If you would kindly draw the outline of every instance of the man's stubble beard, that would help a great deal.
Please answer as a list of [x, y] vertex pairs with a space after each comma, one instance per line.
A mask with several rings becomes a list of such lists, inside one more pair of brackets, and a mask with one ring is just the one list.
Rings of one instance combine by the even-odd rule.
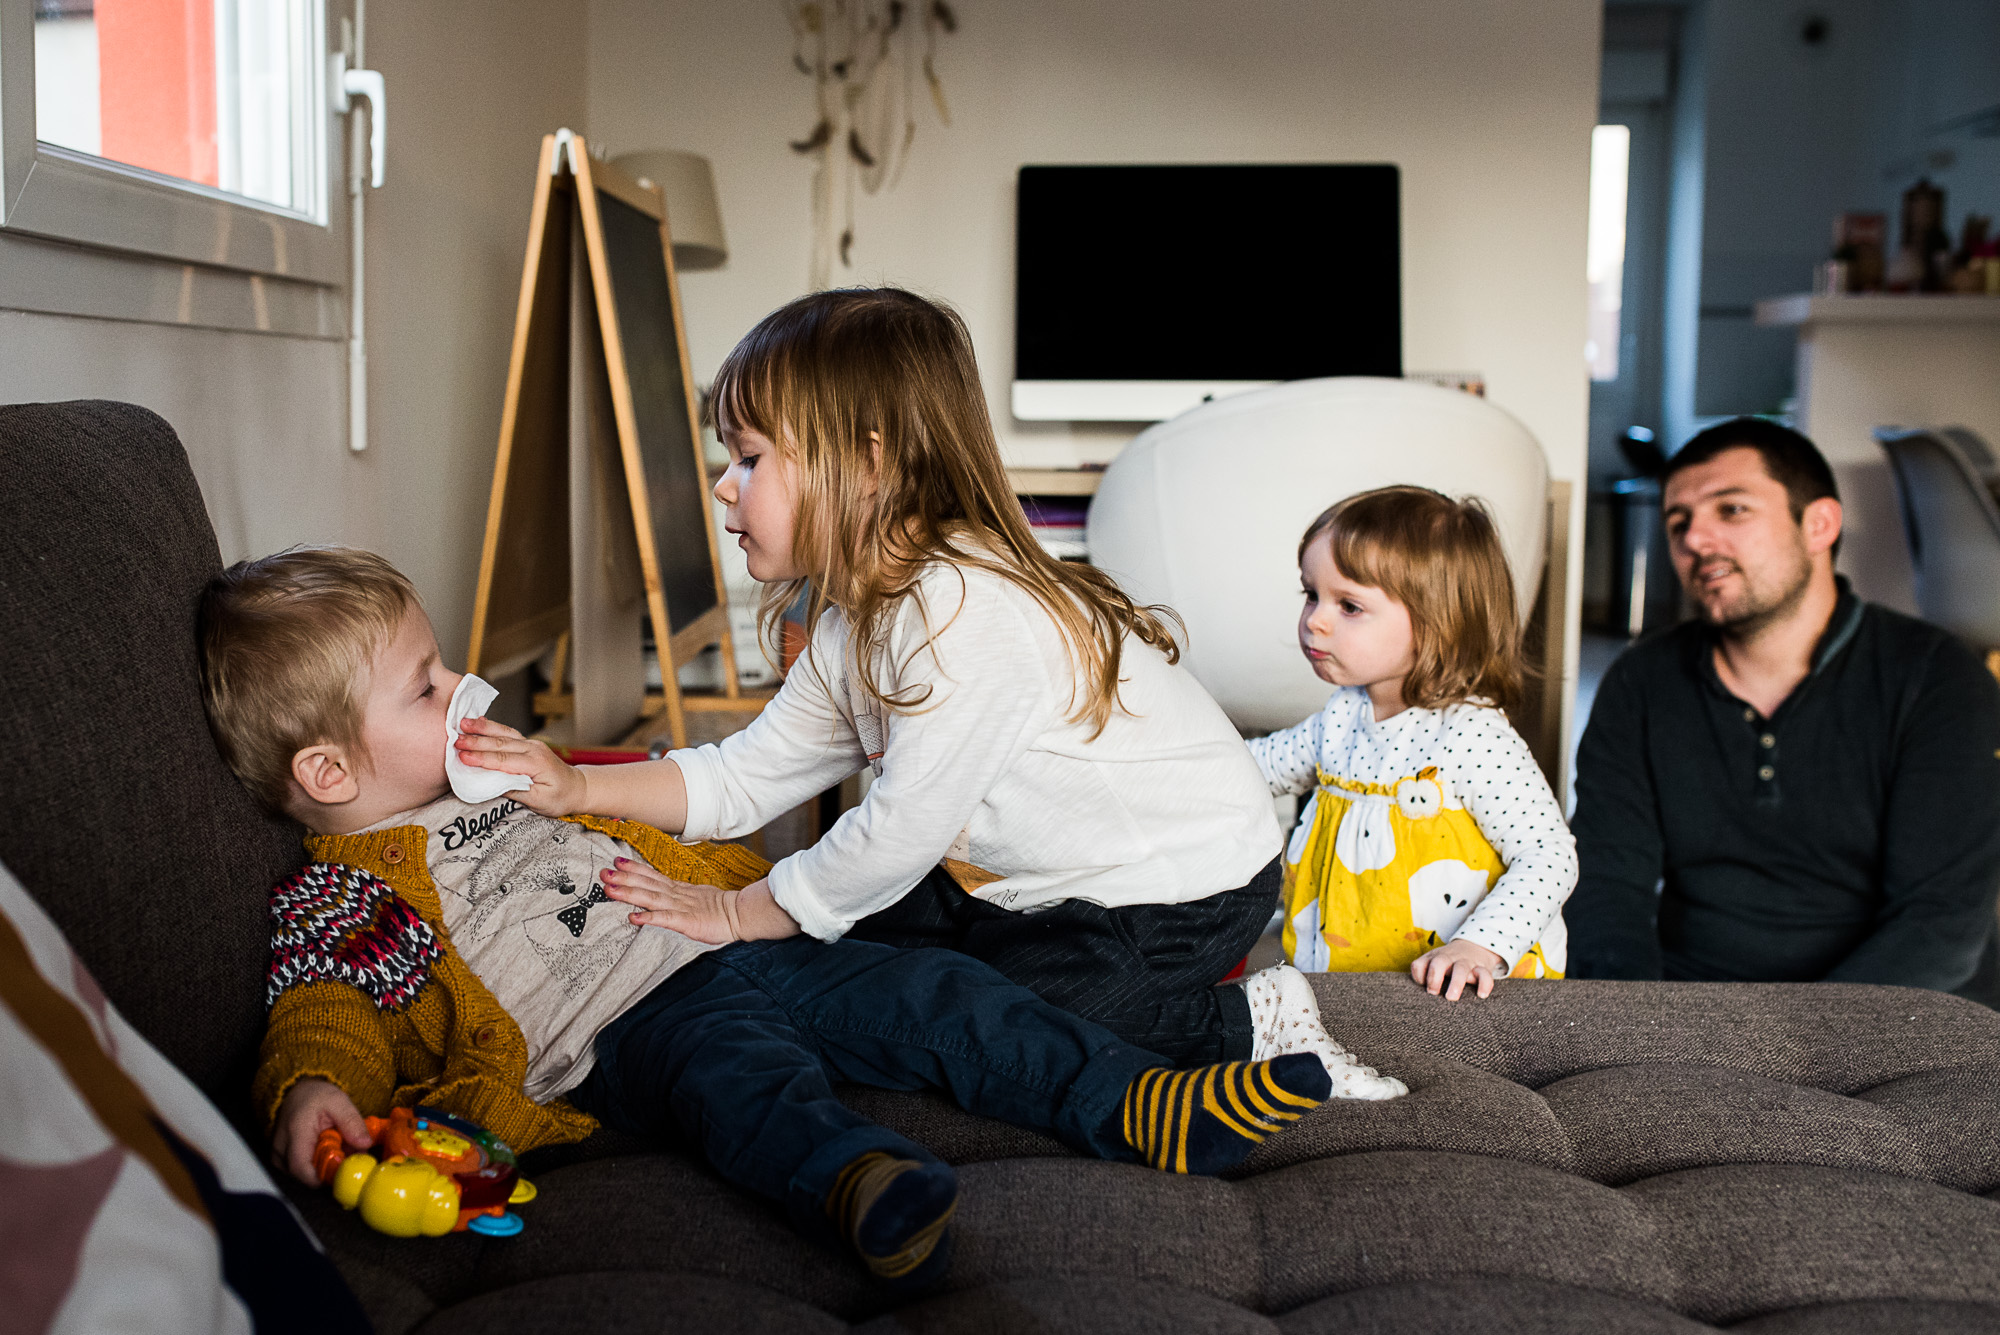
[[[1787, 618], [1803, 602], [1811, 582], [1812, 566], [1802, 540], [1792, 549], [1796, 560], [1788, 579], [1776, 588], [1762, 586], [1737, 562], [1729, 561], [1743, 578], [1743, 594], [1731, 603], [1716, 605], [1697, 596], [1692, 597], [1701, 619], [1716, 629], [1736, 639], [1753, 639], [1766, 628]], [[1701, 566], [1697, 565], [1690, 573], [1691, 578], [1699, 578]]]

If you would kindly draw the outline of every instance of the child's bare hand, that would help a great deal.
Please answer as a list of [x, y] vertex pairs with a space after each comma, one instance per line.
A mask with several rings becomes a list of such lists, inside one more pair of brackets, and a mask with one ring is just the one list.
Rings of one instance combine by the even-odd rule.
[[746, 939], [738, 911], [739, 893], [712, 886], [685, 883], [669, 879], [645, 864], [622, 858], [600, 873], [608, 897], [635, 907], [628, 920], [636, 925], [665, 927], [697, 941], [712, 944], [725, 944]]
[[1467, 984], [1476, 982], [1476, 995], [1483, 1000], [1492, 993], [1498, 971], [1504, 967], [1504, 959], [1494, 952], [1466, 940], [1454, 940], [1419, 957], [1411, 965], [1411, 977], [1435, 996], [1442, 992], [1447, 1000], [1458, 1000]]
[[320, 1185], [312, 1163], [314, 1147], [324, 1129], [336, 1129], [350, 1148], [367, 1148], [373, 1140], [362, 1115], [341, 1087], [324, 1080], [310, 1078], [295, 1082], [282, 1101], [273, 1129], [273, 1161], [308, 1186]]
[[484, 717], [465, 720], [456, 747], [459, 758], [467, 765], [530, 777], [533, 787], [515, 798], [541, 815], [564, 816], [586, 809], [587, 781], [579, 770], [560, 759], [546, 743], [525, 737], [513, 728]]
[[766, 882], [759, 882], [742, 892], [672, 880], [641, 862], [620, 858], [614, 866], [599, 873], [609, 897], [636, 908], [627, 918], [635, 925], [665, 927], [704, 944], [724, 944], [745, 940], [782, 938], [799, 932], [797, 924], [771, 899]]

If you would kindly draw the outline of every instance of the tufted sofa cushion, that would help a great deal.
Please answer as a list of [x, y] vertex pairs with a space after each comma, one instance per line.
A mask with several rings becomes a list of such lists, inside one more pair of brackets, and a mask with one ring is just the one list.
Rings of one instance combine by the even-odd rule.
[[[1316, 979], [1330, 1029], [1413, 1090], [1390, 1104], [1332, 1104], [1265, 1146], [1230, 1180], [1186, 1179], [1076, 1158], [1048, 1138], [968, 1116], [935, 1099], [855, 1090], [849, 1101], [962, 1166], [957, 1262], [944, 1290], [895, 1309], [852, 1263], [801, 1242], [772, 1208], [733, 1190], [685, 1152], [609, 1136], [532, 1155], [526, 1169], [541, 1190], [517, 1239], [394, 1240], [370, 1233], [320, 1191], [290, 1191], [382, 1332], [890, 1331], [982, 1335], [1032, 1331], [1674, 1333], [1727, 1328], [1770, 1335], [2000, 1331], [2000, 1015], [1944, 995], [1870, 987], [1506, 982], [1489, 1002], [1443, 1003], [1394, 975]], [[195, 595], [220, 561], [180, 445], [165, 422], [125, 404], [0, 407], [0, 622], [9, 627], [10, 707], [0, 713], [0, 855], [50, 912], [129, 1020], [239, 1118], [262, 1018], [267, 888], [302, 858], [295, 828], [259, 815], [216, 757], [200, 713], [191, 629]]]
[[[1231, 1180], [1187, 1179], [1074, 1157], [1050, 1138], [969, 1116], [934, 1098], [850, 1089], [848, 1101], [959, 1164], [963, 1191], [954, 1270], [944, 1291], [894, 1312], [851, 1264], [799, 1242], [774, 1211], [728, 1188], [690, 1156], [610, 1139], [530, 1161], [541, 1194], [517, 1240], [446, 1239], [422, 1249], [373, 1237], [313, 1196], [299, 1200], [386, 1330], [467, 1331], [479, 1313], [506, 1311], [516, 1330], [558, 1330], [586, 1309], [596, 1329], [1004, 1331], [1700, 1331], [1712, 1329], [1879, 1332], [2000, 1329], [2000, 1015], [1946, 995], [1875, 987], [1516, 982], [1487, 1002], [1443, 1003], [1392, 974], [1315, 979], [1330, 1028], [1412, 1087], [1405, 1100], [1329, 1105], [1265, 1146]], [[619, 1316], [621, 1295], [640, 1314], [663, 1301], [691, 1324], [666, 1328]]]

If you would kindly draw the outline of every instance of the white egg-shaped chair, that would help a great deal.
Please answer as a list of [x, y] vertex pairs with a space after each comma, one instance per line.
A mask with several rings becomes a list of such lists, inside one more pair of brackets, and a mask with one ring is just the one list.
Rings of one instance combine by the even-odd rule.
[[1171, 606], [1186, 622], [1184, 661], [1242, 731], [1257, 734], [1296, 723], [1324, 705], [1329, 689], [1308, 667], [1295, 640], [1300, 600], [1295, 550], [1307, 525], [1325, 508], [1347, 495], [1390, 484], [1415, 484], [1487, 502], [1510, 560], [1523, 622], [1532, 609], [1544, 559], [1548, 468], [1535, 436], [1508, 413], [1472, 394], [1411, 381], [1366, 377], [1338, 377], [1289, 383], [1205, 404], [1145, 431], [1108, 467], [1089, 512], [1087, 538], [1092, 562], [1112, 574], [1137, 601]]

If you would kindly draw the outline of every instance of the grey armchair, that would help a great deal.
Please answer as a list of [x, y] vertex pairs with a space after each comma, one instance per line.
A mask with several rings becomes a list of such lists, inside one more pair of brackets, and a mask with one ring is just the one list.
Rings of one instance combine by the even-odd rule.
[[1918, 603], [1923, 617], [1985, 650], [2000, 648], [2000, 513], [1991, 484], [2000, 478], [2000, 461], [1976, 434], [1960, 427], [1924, 429], [1880, 428], [1874, 435], [1889, 457], [1896, 484], [1904, 528], [1915, 571]]

